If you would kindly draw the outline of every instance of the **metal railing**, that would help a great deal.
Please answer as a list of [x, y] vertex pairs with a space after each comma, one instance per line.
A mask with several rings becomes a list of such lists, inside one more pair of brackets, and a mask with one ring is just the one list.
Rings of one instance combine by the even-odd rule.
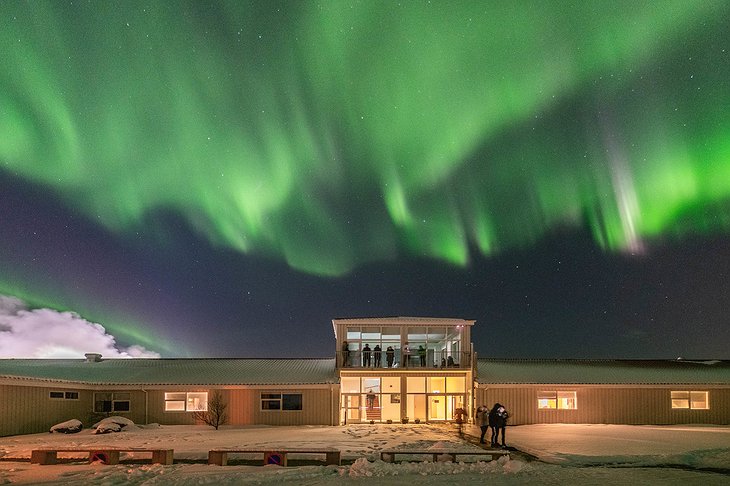
[[383, 350], [379, 354], [373, 351], [365, 352], [361, 350], [354, 351], [338, 351], [337, 356], [337, 366], [341, 368], [382, 369], [438, 369], [453, 368], [462, 369], [471, 367], [471, 357], [469, 352], [450, 353], [446, 352], [436, 352], [430, 350], [424, 355], [413, 351], [408, 355], [402, 354], [400, 349], [396, 349], [391, 358]]

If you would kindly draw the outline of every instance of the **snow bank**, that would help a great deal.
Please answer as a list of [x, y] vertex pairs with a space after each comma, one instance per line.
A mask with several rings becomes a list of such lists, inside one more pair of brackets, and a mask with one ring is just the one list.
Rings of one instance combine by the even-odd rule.
[[50, 428], [49, 432], [54, 433], [62, 433], [66, 434], [77, 433], [81, 431], [83, 427], [82, 422], [77, 419], [72, 419], [55, 425]]

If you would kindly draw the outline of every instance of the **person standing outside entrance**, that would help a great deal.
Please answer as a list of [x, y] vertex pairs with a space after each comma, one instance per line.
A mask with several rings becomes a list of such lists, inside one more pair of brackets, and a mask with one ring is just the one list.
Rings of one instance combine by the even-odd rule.
[[489, 414], [489, 424], [492, 428], [492, 432], [491, 447], [495, 448], [499, 446], [499, 436], [501, 430], [501, 447], [506, 448], [506, 442], [505, 435], [507, 419], [509, 418], [509, 414], [504, 406], [496, 402]]
[[480, 428], [481, 432], [480, 439], [480, 444], [484, 444], [485, 442], [484, 438], [488, 429], [489, 423], [489, 408], [486, 406], [481, 406], [477, 408], [476, 414], [477, 424]]

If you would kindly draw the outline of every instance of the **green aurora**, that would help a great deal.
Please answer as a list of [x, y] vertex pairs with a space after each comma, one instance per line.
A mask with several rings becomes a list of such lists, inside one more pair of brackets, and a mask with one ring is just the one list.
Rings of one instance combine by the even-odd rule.
[[[411, 255], [467, 266], [474, 250], [487, 257], [510, 248], [529, 247], [555, 228], [588, 226], [597, 244], [608, 251], [641, 252], [656, 239], [723, 233], [730, 229], [730, 99], [729, 4], [721, 1], [534, 1], [516, 2], [338, 1], [315, 2], [198, 2], [136, 1], [115, 2], [5, 1], [0, 4], [0, 52], [0, 168], [18, 179], [48, 187], [72, 208], [114, 233], [127, 237], [139, 228], [160, 231], [156, 215], [173, 212], [212, 244], [285, 261], [293, 269], [319, 276], [339, 277], [364, 264]], [[18, 283], [2, 282], [1, 289], [18, 289]]]

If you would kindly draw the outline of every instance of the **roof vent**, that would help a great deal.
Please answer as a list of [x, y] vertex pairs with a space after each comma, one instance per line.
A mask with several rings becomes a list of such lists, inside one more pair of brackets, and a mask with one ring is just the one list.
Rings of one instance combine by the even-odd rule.
[[103, 356], [99, 353], [87, 353], [85, 354], [86, 362], [100, 362], [102, 357]]

